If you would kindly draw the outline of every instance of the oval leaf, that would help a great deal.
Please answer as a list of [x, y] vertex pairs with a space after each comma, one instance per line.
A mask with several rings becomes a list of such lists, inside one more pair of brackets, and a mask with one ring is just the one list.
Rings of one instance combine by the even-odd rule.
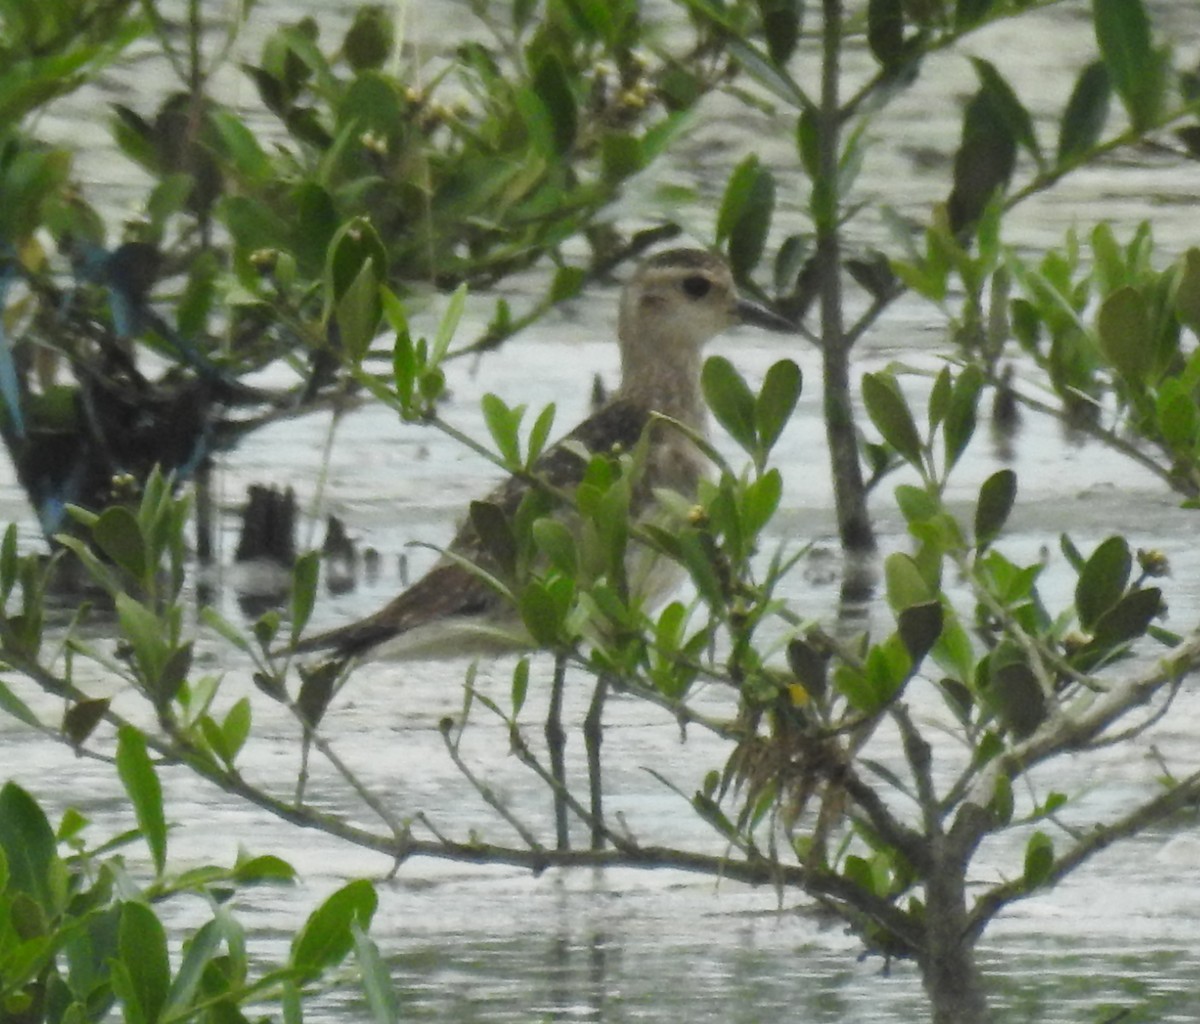
[[802, 391], [802, 373], [798, 365], [790, 359], [783, 359], [772, 365], [764, 378], [754, 409], [759, 445], [764, 455], [772, 449], [792, 415]]
[[754, 455], [757, 445], [755, 399], [746, 383], [727, 358], [714, 356], [706, 360], [702, 371], [701, 382], [705, 400], [720, 424], [739, 445], [750, 454]]
[[110, 704], [110, 698], [99, 698], [80, 701], [69, 706], [63, 716], [62, 730], [72, 745], [77, 748], [85, 742], [102, 719]]
[[1011, 662], [993, 671], [990, 678], [989, 697], [1001, 720], [1012, 732], [1017, 739], [1025, 738], [1034, 732], [1046, 717], [1046, 702], [1044, 693], [1036, 677], [1030, 668], [1022, 662]]
[[904, 15], [901, 0], [869, 0], [867, 8], [867, 41], [872, 54], [880, 64], [887, 68], [894, 66], [904, 58], [906, 50], [904, 44]]
[[113, 506], [104, 510], [92, 527], [93, 538], [100, 550], [115, 563], [140, 581], [144, 579], [147, 569], [144, 539], [135, 514], [124, 506]]
[[909, 654], [914, 670], [938, 640], [942, 631], [944, 618], [942, 605], [938, 600], [934, 600], [904, 608], [898, 615], [899, 634], [904, 645]]
[[1030, 839], [1027, 845], [1024, 864], [1024, 881], [1027, 888], [1032, 889], [1038, 887], [1048, 879], [1054, 863], [1053, 844], [1049, 837], [1041, 832], [1036, 832]]
[[544, 586], [535, 581], [530, 583], [520, 595], [519, 608], [524, 625], [537, 644], [546, 647], [554, 647], [559, 639], [561, 621], [558, 606]]
[[532, 527], [534, 541], [538, 548], [558, 570], [570, 576], [576, 575], [578, 561], [575, 540], [570, 530], [561, 521], [548, 517], [544, 517], [535, 521]]
[[1111, 86], [1107, 69], [1102, 61], [1097, 61], [1084, 68], [1080, 73], [1063, 115], [1059, 133], [1057, 160], [1061, 164], [1086, 154], [1099, 140], [1107, 118], [1110, 104]]
[[1123, 102], [1135, 128], [1144, 129], [1150, 126], [1156, 118], [1163, 94], [1162, 60], [1152, 45], [1150, 21], [1143, 0], [1093, 0], [1093, 18], [1098, 45], [1112, 83]]
[[895, 552], [887, 557], [884, 567], [887, 599], [890, 607], [897, 612], [932, 601], [936, 597], [914, 559], [905, 553]]
[[976, 510], [974, 526], [977, 547], [981, 550], [985, 549], [998, 535], [1009, 515], [1015, 500], [1017, 485], [1017, 476], [1012, 470], [1003, 469], [990, 476], [981, 487], [978, 505]]
[[1155, 348], [1151, 316], [1146, 298], [1135, 288], [1126, 286], [1110, 294], [1101, 305], [1097, 321], [1097, 331], [1101, 349], [1112, 365], [1130, 384], [1143, 384], [1153, 365]]
[[166, 1001], [170, 980], [170, 972], [165, 929], [151, 908], [142, 903], [131, 901], [122, 905], [117, 944], [120, 962], [125, 969], [120, 972], [127, 985], [115, 985], [126, 1007], [126, 1019], [156, 1022]]
[[864, 401], [869, 417], [884, 439], [893, 448], [907, 461], [915, 465], [921, 462], [921, 440], [910, 411], [894, 379], [884, 374], [869, 373], [864, 375], [862, 388]]
[[294, 643], [303, 631], [309, 620], [314, 606], [320, 567], [319, 556], [316, 551], [309, 551], [297, 559], [292, 572], [291, 617], [291, 636]]
[[163, 807], [161, 785], [154, 766], [149, 757], [144, 737], [139, 731], [131, 726], [124, 726], [119, 730], [116, 763], [119, 776], [133, 806], [140, 831], [150, 850], [157, 874], [161, 874], [165, 865], [167, 836]]
[[1161, 590], [1157, 588], [1144, 588], [1127, 594], [1096, 621], [1093, 644], [1110, 647], [1129, 642], [1144, 635], [1154, 618], [1159, 615], [1163, 607]]
[[1084, 565], [1076, 585], [1075, 602], [1081, 626], [1091, 632], [1102, 615], [1115, 606], [1122, 596], [1129, 579], [1132, 565], [1132, 558], [1128, 544], [1123, 537], [1113, 536], [1101, 543]]
[[55, 835], [42, 809], [29, 793], [14, 783], [8, 781], [0, 791], [0, 845], [8, 870], [7, 893], [23, 893], [35, 900], [50, 917], [57, 914], [63, 894], [56, 891], [55, 878], [65, 877], [56, 852]]
[[302, 979], [310, 980], [325, 970], [342, 962], [353, 946], [352, 924], [356, 923], [362, 928], [368, 928], [377, 906], [377, 895], [370, 882], [361, 879], [349, 883], [335, 892], [311, 914], [292, 944], [291, 964]]

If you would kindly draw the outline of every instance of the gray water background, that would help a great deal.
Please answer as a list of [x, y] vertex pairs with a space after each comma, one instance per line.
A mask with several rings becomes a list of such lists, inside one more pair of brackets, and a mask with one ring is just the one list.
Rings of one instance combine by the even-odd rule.
[[[914, 967], [857, 959], [859, 943], [794, 896], [666, 871], [524, 872], [420, 860], [381, 884], [374, 934], [394, 973], [405, 1019], [449, 1021], [915, 1021], [927, 1013]], [[1140, 1021], [1200, 1020], [1197, 943], [1199, 841], [1188, 823], [1143, 835], [1102, 854], [1056, 890], [1012, 907], [989, 930], [980, 952], [1002, 1019], [1065, 1022], [1102, 1020], [1106, 1007], [1130, 1006]], [[219, 466], [218, 491], [232, 512], [252, 482], [292, 485], [316, 521], [328, 510], [343, 518], [357, 539], [385, 553], [385, 571], [377, 582], [318, 602], [313, 629], [345, 622], [373, 610], [398, 589], [394, 558], [405, 552], [415, 573], [434, 556], [411, 542], [444, 543], [461, 506], [495, 479], [487, 464], [433, 432], [401, 424], [386, 411], [366, 407], [338, 423], [323, 501], [315, 505], [315, 480], [332, 424], [318, 415], [257, 434]], [[1186, 630], [1200, 615], [1194, 521], [1148, 472], [1027, 415], [1008, 461], [982, 428], [956, 477], [953, 495], [967, 513], [984, 478], [1009, 463], [1020, 474], [1020, 499], [1001, 546], [1015, 560], [1049, 557], [1042, 590], [1052, 608], [1069, 601], [1073, 580], [1055, 546], [1063, 530], [1085, 551], [1116, 530], [1171, 557], [1170, 626]], [[919, 217], [948, 192], [949, 161], [965, 97], [976, 87], [968, 53], [992, 58], [1034, 112], [1045, 147], [1078, 67], [1095, 53], [1085, 17], [1067, 7], [979, 34], [957, 53], [929, 62], [917, 84], [877, 119], [860, 193]], [[445, 757], [436, 723], [460, 709], [465, 661], [405, 666], [365, 665], [326, 720], [326, 733], [341, 754], [401, 815], [424, 810], [450, 835], [510, 838]], [[262, 956], [280, 958], [308, 908], [350, 877], [386, 875], [388, 860], [277, 822], [180, 773], [167, 771], [173, 865], [231, 861], [239, 847], [287, 856], [302, 873], [297, 889], [261, 889], [238, 896], [237, 905]], [[488, 390], [537, 409], [555, 400], [561, 428], [585, 414], [593, 373], [615, 379], [615, 285], [594, 290], [476, 366], [455, 366], [447, 417], [473, 436], [486, 437], [477, 400]], [[817, 354], [802, 343], [737, 330], [713, 344], [754, 380], [784, 354], [800, 362], [809, 386], [777, 452], [788, 486], [770, 540], [815, 547], [783, 595], [803, 614], [828, 622], [837, 600], [834, 519], [819, 406]], [[1149, 217], [1164, 259], [1193, 245], [1198, 167], [1186, 161], [1141, 153], [1119, 155], [1019, 208], [1006, 226], [1006, 240], [1033, 251], [1060, 243], [1068, 228], [1106, 218], [1124, 238]], [[616, 215], [641, 221], [665, 212], [707, 242], [727, 170], [751, 150], [779, 172], [782, 228], [795, 229], [804, 200], [788, 127], [718, 97], [665, 165], [631, 189]], [[640, 838], [720, 851], [712, 833], [643, 769], [651, 765], [688, 793], [724, 756], [719, 744], [631, 701], [610, 704], [606, 750], [612, 806]], [[1158, 750], [1178, 774], [1195, 769], [1198, 687], [1190, 680], [1169, 716], [1136, 744], [1054, 766], [1053, 787], [1081, 797], [1065, 817], [1078, 825], [1109, 817], [1154, 790]], [[112, 770], [0, 719], [0, 767], [53, 808], [78, 805], [104, 835], [132, 825], [130, 810]], [[160, 70], [148, 60], [135, 79], [115, 74], [58, 109], [39, 126], [87, 148], [79, 163], [94, 189], [119, 211], [139, 192], [136, 174], [109, 149], [98, 104], [155, 94]], [[297, 766], [297, 732], [251, 687], [247, 665], [216, 644], [201, 650], [201, 664], [226, 676], [222, 702], [251, 695], [256, 733], [240, 764], [246, 774], [288, 793]], [[864, 342], [855, 374], [895, 361], [935, 369], [947, 347], [941, 318], [915, 298], [899, 302]], [[504, 735], [477, 711], [465, 753], [524, 819], [548, 829], [546, 800], [510, 756]], [[443, 1], [410, 7], [407, 38], [421, 48], [441, 47], [467, 24], [462, 5]], [[1200, 59], [1200, 12], [1192, 2], [1155, 3], [1156, 25], [1186, 67]], [[1020, 872], [1020, 842], [1006, 837], [984, 849], [975, 878], [988, 880]], [[0, 516], [19, 521], [30, 545], [37, 530], [6, 465], [0, 468]], [[354, 806], [345, 786], [318, 769], [309, 796], [327, 810]], [[325, 999], [314, 1019], [339, 1023], [366, 1019], [366, 1008], [350, 995]], [[903, 526], [885, 497], [873, 502], [884, 550], [905, 548]], [[525, 721], [536, 734], [550, 666], [538, 660]], [[859, 245], [886, 239], [873, 201], [850, 229]], [[345, 12], [310, 2], [279, 5], [281, 19], [310, 13], [331, 27]], [[506, 697], [511, 664], [482, 666], [479, 684], [499, 699]], [[540, 290], [541, 271], [504, 283], [502, 293], [518, 306]], [[199, 900], [168, 911], [177, 928], [196, 927], [208, 912]], [[494, 296], [473, 298], [462, 337], [485, 324]], [[664, 207], [663, 188], [676, 183], [698, 188], [697, 201]], [[222, 611], [236, 618], [238, 576], [219, 579]], [[568, 694], [569, 719], [577, 725], [589, 696], [584, 686]], [[444, 300], [432, 295], [415, 322], [432, 326]], [[847, 65], [850, 79], [871, 73], [869, 57], [859, 53]], [[577, 731], [569, 749], [572, 778], [583, 778]], [[925, 721], [939, 718], [937, 701], [914, 695]], [[250, 96], [250, 83], [235, 76], [225, 83], [233, 98]], [[137, 699], [117, 690], [117, 709], [139, 715]], [[234, 546], [231, 515], [223, 533], [226, 559]], [[53, 702], [21, 690], [53, 719]], [[258, 52], [253, 31], [241, 44], [248, 60]]]

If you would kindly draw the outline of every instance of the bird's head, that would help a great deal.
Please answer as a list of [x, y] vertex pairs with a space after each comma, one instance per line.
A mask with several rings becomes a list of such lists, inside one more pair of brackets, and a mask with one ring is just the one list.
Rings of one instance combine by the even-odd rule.
[[699, 249], [672, 249], [652, 256], [640, 266], [625, 288], [620, 309], [619, 334], [623, 352], [628, 356], [631, 349], [683, 352], [696, 352], [713, 337], [734, 324], [747, 323], [778, 331], [795, 332], [796, 326], [765, 308], [739, 296], [728, 266], [717, 256]]

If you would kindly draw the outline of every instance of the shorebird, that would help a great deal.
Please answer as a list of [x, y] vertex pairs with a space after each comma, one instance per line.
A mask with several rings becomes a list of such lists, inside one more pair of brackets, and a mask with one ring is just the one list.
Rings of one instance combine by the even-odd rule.
[[[651, 256], [634, 273], [621, 295], [618, 324], [621, 370], [620, 386], [610, 400], [536, 460], [534, 472], [557, 493], [571, 492], [581, 479], [591, 454], [633, 449], [648, 429], [651, 433], [642, 477], [634, 493], [631, 517], [640, 518], [655, 513], [655, 493], [667, 489], [691, 498], [707, 468], [705, 458], [685, 431], [671, 425], [664, 416], [701, 435], [706, 431], [707, 415], [700, 384], [703, 347], [711, 338], [737, 323], [751, 324], [775, 331], [795, 332], [795, 325], [765, 308], [738, 295], [730, 270], [718, 256], [698, 249], [674, 249]], [[462, 565], [464, 558], [494, 576], [501, 571], [486, 549], [471, 517], [465, 518], [443, 557], [423, 576], [377, 612], [363, 619], [299, 641], [294, 649], [298, 654], [326, 649], [341, 657], [372, 655], [387, 658], [426, 658], [467, 653], [492, 654], [535, 646], [510, 601], [482, 577]], [[511, 518], [533, 482], [513, 475], [485, 499]], [[597, 837], [599, 783], [593, 773], [593, 841]], [[565, 804], [558, 818], [559, 846], [565, 846]], [[553, 770], [559, 768], [552, 739], [556, 726], [547, 724]], [[597, 719], [592, 741], [599, 743]], [[589, 748], [589, 769], [595, 766]]]

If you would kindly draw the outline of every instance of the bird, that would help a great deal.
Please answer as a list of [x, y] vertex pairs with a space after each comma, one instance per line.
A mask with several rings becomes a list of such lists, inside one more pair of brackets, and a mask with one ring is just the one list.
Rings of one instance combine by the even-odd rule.
[[[700, 380], [705, 343], [732, 325], [747, 324], [779, 332], [796, 332], [796, 324], [739, 294], [730, 268], [718, 255], [698, 248], [674, 248], [652, 255], [642, 262], [621, 292], [617, 334], [620, 356], [620, 384], [609, 400], [535, 460], [532, 473], [559, 493], [570, 492], [581, 482], [591, 454], [630, 451], [649, 430], [646, 462], [631, 501], [632, 520], [654, 515], [657, 491], [668, 490], [692, 498], [709, 465], [692, 436], [706, 434], [707, 413]], [[479, 532], [476, 516], [467, 516], [438, 563], [380, 610], [358, 621], [298, 640], [291, 650], [298, 655], [327, 650], [340, 659], [368, 656], [399, 660], [464, 654], [493, 654], [535, 647], [511, 601], [482, 575], [463, 565], [466, 560], [493, 576], [502, 572]], [[526, 475], [512, 475], [485, 499], [510, 519], [534, 484]], [[559, 845], [564, 845], [561, 823]]]

